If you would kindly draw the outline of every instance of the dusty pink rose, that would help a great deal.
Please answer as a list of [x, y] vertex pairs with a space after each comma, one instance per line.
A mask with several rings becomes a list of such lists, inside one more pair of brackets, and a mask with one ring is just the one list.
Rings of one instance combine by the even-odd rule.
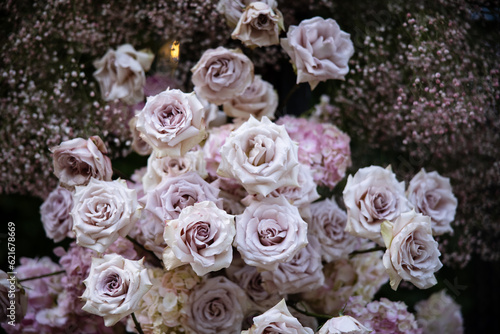
[[59, 145], [51, 148], [53, 159], [54, 173], [62, 185], [71, 188], [77, 185], [85, 185], [93, 178], [110, 181], [113, 174], [110, 159], [106, 156], [107, 150], [101, 138], [97, 136], [93, 136], [86, 140], [82, 138], [77, 138], [63, 142]]
[[256, 1], [249, 4], [245, 9], [243, 13], [240, 17], [236, 27], [231, 36], [234, 39], [238, 39], [244, 43], [247, 47], [259, 47], [279, 44], [279, 35], [280, 31], [284, 30], [283, 16], [279, 10], [275, 8], [273, 9], [270, 5], [265, 2]]
[[427, 173], [423, 168], [419, 173], [414, 176], [409, 185], [406, 194], [409, 201], [415, 209], [415, 211], [431, 217], [433, 234], [436, 235], [441, 235], [445, 233], [452, 233], [453, 230], [450, 224], [454, 219], [457, 206], [457, 199], [453, 194], [449, 178], [443, 177], [434, 171]]
[[239, 50], [232, 50], [221, 47], [205, 51], [198, 63], [190, 70], [193, 72], [192, 79], [196, 93], [210, 102], [219, 105], [224, 103], [243, 93], [248, 86], [252, 83], [254, 75], [254, 66], [250, 59]]
[[278, 106], [278, 95], [271, 84], [269, 82], [262, 80], [261, 76], [256, 75], [251, 85], [240, 95], [232, 99], [231, 101], [224, 103], [223, 108], [224, 111], [228, 116], [237, 118], [248, 119], [251, 115], [260, 120], [264, 115], [271, 119], [274, 119], [274, 114]]
[[317, 333], [318, 334], [368, 334], [372, 331], [370, 329], [362, 325], [359, 321], [354, 318], [350, 316], [346, 315], [332, 318], [325, 323]]
[[141, 136], [153, 149], [157, 156], [162, 157], [167, 155], [176, 157], [182, 156], [188, 151], [203, 140], [205, 136], [205, 129], [204, 110], [203, 106], [194, 93], [186, 94], [179, 90], [174, 89], [165, 91], [155, 96], [148, 97], [146, 104], [142, 110], [137, 116], [136, 128], [141, 132]]
[[119, 255], [113, 254], [107, 254], [100, 258], [92, 258], [92, 263], [89, 275], [85, 281], [86, 288], [82, 296], [85, 303], [83, 310], [103, 317], [106, 326], [113, 326], [120, 320], [126, 316], [136, 311], [142, 298], [152, 286], [147, 270], [143, 264], [143, 260], [137, 261], [128, 260]]
[[70, 213], [73, 206], [73, 200], [71, 192], [66, 189], [61, 187], [58, 187], [51, 192], [40, 208], [41, 219], [47, 236], [57, 242], [61, 241], [67, 237], [74, 237], [73, 228], [73, 221]]
[[419, 214], [412, 210], [402, 214], [392, 223], [386, 220], [382, 225], [382, 233], [387, 249], [383, 258], [383, 263], [390, 277], [390, 284], [392, 289], [396, 290], [401, 280], [409, 281], [421, 289], [427, 289], [437, 283], [434, 273], [443, 266], [439, 259], [440, 253], [438, 249], [438, 244], [432, 236], [431, 223], [430, 217]]
[[216, 177], [218, 173], [216, 173], [222, 158], [221, 159], [220, 149], [224, 144], [226, 140], [235, 128], [234, 124], [230, 123], [221, 126], [210, 129], [208, 137], [205, 142], [203, 148], [204, 158], [206, 162], [207, 171], [211, 176]]
[[145, 71], [148, 71], [154, 59], [154, 55], [148, 52], [136, 51], [129, 43], [121, 46], [116, 50], [109, 50], [101, 60], [94, 61], [93, 65], [98, 69], [93, 74], [99, 84], [102, 96], [105, 101], [110, 101], [119, 99], [128, 104], [134, 104], [140, 102], [144, 99], [144, 94], [143, 90], [146, 82]]
[[[217, 7], [219, 13], [225, 16], [227, 24], [230, 28], [235, 28], [246, 7], [252, 3], [257, 1], [253, 0], [219, 0]], [[265, 0], [261, 2], [263, 2], [270, 6], [271, 8], [276, 9], [278, 4], [276, 0]]]
[[319, 17], [315, 17], [310, 19], [304, 20], [297, 26], [290, 26], [287, 34], [287, 38], [281, 39], [281, 45], [288, 54], [297, 72], [297, 83], [308, 82], [313, 90], [320, 81], [325, 81], [329, 79], [336, 79], [343, 80], [349, 71], [348, 61], [355, 51], [349, 34], [342, 31], [336, 21], [330, 18], [326, 19]]

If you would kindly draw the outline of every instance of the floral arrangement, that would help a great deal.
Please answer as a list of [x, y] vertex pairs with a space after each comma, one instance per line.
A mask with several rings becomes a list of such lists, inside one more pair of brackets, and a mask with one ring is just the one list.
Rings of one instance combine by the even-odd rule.
[[[1, 325], [7, 333], [236, 333], [464, 333], [460, 306], [443, 290], [413, 305], [406, 304], [398, 289], [429, 289], [439, 284], [436, 275], [443, 266], [462, 261], [468, 252], [447, 253], [457, 235], [459, 244], [469, 247], [478, 241], [464, 234], [464, 220], [471, 212], [462, 190], [453, 180], [472, 171], [467, 166], [455, 168], [445, 161], [455, 158], [466, 141], [458, 137], [459, 148], [453, 146], [452, 123], [471, 124], [471, 133], [490, 121], [498, 93], [498, 68], [485, 62], [491, 83], [478, 88], [472, 100], [450, 88], [466, 85], [467, 62], [459, 68], [437, 71], [450, 61], [449, 39], [436, 35], [444, 16], [415, 17], [407, 12], [403, 28], [410, 27], [419, 44], [407, 44], [400, 33], [388, 40], [367, 34], [362, 43], [373, 51], [358, 51], [356, 30], [328, 16], [338, 7], [327, 1], [308, 1], [307, 18], [297, 5], [278, 1], [224, 0], [192, 2], [160, 2], [139, 8], [127, 3], [121, 14], [135, 12], [117, 30], [122, 37], [102, 37], [111, 27], [91, 24], [94, 13], [77, 19], [81, 40], [39, 62], [58, 63], [62, 56], [71, 59], [61, 78], [51, 86], [52, 94], [13, 69], [3, 72], [11, 89], [22, 81], [24, 91], [9, 91], [1, 96], [1, 106], [12, 103], [23, 124], [44, 116], [48, 126], [32, 136], [50, 148], [49, 153], [14, 159], [33, 172], [50, 164], [37, 182], [25, 181], [26, 187], [38, 188], [44, 198], [39, 214], [47, 237], [62, 245], [54, 249], [58, 263], [49, 258], [22, 258], [14, 274], [0, 271]], [[412, 87], [392, 88], [405, 71], [400, 60], [375, 64], [374, 58], [388, 57], [387, 48], [399, 43], [413, 70], [424, 68], [421, 76], [412, 77]], [[371, 158], [366, 149], [394, 151], [402, 159], [423, 157], [422, 144], [438, 156], [428, 164], [422, 159], [403, 172], [393, 158]], [[38, 33], [55, 34], [56, 11], [68, 3], [48, 2], [42, 12], [53, 17], [51, 23], [37, 22]], [[113, 158], [130, 155], [147, 158], [128, 175], [115, 168]], [[3, 181], [0, 191], [22, 193], [18, 170]], [[431, 111], [443, 116], [428, 131], [418, 132], [417, 117], [431, 123]], [[482, 154], [495, 159], [497, 134], [491, 134]], [[293, 99], [298, 97], [313, 101], [310, 108], [293, 113]], [[415, 5], [394, 1], [387, 9], [394, 16]], [[88, 115], [72, 120], [60, 111], [71, 106]], [[455, 30], [453, 44], [466, 45], [463, 29], [449, 22]], [[283, 84], [274, 74], [293, 72], [295, 85]], [[111, 11], [112, 1], [101, 10], [111, 23], [121, 19]], [[217, 21], [198, 37], [200, 20]], [[486, 177], [494, 194], [495, 161]], [[15, 146], [23, 150], [28, 133], [21, 132]], [[2, 129], [6, 134], [18, 122], [9, 117]], [[15, 15], [22, 6], [8, 4], [5, 10]], [[439, 67], [428, 56], [429, 51], [439, 54]], [[124, 28], [127, 22], [135, 26], [138, 36]], [[447, 135], [432, 146], [433, 134]], [[62, 38], [71, 42], [75, 36], [60, 32]], [[473, 49], [464, 46], [464, 53], [473, 58]], [[390, 286], [390, 300], [380, 290]], [[168, 41], [156, 38], [164, 32], [170, 37]], [[28, 113], [41, 100], [39, 112]], [[53, 80], [48, 73], [41, 73], [42, 80]], [[14, 67], [14, 60], [6, 57], [5, 64]], [[20, 31], [29, 42], [32, 34]], [[449, 111], [465, 118], [450, 118]], [[460, 14], [470, 8], [461, 3]], [[18, 15], [10, 19], [22, 26]], [[2, 148], [5, 157], [15, 154]], [[23, 110], [16, 103], [25, 98]], [[15, 313], [7, 309], [15, 301]], [[186, 28], [197, 27], [181, 37]], [[139, 24], [149, 19], [153, 26]], [[463, 108], [473, 108], [465, 117]], [[383, 129], [393, 119], [391, 130]], [[486, 228], [498, 232], [494, 224]]]

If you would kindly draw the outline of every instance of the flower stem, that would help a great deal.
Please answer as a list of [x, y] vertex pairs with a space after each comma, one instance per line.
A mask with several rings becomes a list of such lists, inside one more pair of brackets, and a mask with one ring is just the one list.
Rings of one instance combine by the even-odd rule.
[[300, 313], [301, 313], [308, 316], [315, 317], [315, 318], [328, 320], [332, 318], [332, 316], [310, 312], [303, 310], [299, 309], [295, 303], [291, 303], [290, 306]]
[[350, 253], [349, 256], [351, 258], [355, 256], [355, 255], [372, 252], [379, 251], [385, 251], [386, 249], [385, 247], [381, 246], [377, 246], [375, 247], [363, 250], [357, 250]]
[[156, 254], [151, 251], [147, 249], [140, 243], [136, 240], [128, 235], [125, 237], [130, 241], [136, 246], [141, 249], [141, 250], [147, 254], [149, 254], [149, 256], [147, 259], [150, 263], [156, 266], [160, 267], [162, 266], [160, 261], [156, 255]]
[[38, 279], [46, 277], [58, 275], [67, 272], [64, 270], [60, 270], [62, 271], [59, 271], [42, 275], [38, 276], [30, 277], [18, 280], [19, 283], [32, 280]]
[[135, 313], [131, 313], [131, 315], [135, 325], [135, 327], [139, 334], [144, 334], [144, 333], [135, 315]]

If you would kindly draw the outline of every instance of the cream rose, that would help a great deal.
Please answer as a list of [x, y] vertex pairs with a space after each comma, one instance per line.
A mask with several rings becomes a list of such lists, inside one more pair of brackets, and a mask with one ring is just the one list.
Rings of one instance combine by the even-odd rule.
[[157, 95], [147, 98], [146, 104], [142, 110], [137, 116], [136, 128], [141, 132], [141, 137], [151, 146], [158, 157], [162, 157], [167, 155], [176, 157], [182, 156], [188, 151], [203, 140], [205, 136], [205, 129], [204, 110], [203, 106], [194, 93], [187, 94], [177, 89], [165, 91]]
[[356, 236], [368, 238], [382, 245], [384, 244], [380, 233], [380, 226], [382, 222], [386, 220], [393, 221], [403, 212], [409, 211], [408, 203], [404, 193], [404, 182], [398, 182], [390, 167], [384, 169], [378, 166], [371, 166], [365, 168], [359, 169], [354, 176], [349, 175], [343, 194], [344, 202], [347, 209], [347, 220], [346, 231]]
[[267, 270], [273, 270], [277, 269], [279, 263], [291, 261], [297, 252], [307, 245], [307, 224], [303, 221], [297, 208], [289, 203], [284, 197], [273, 198], [271, 197], [256, 201], [251, 203], [242, 214], [236, 217], [236, 236], [234, 241], [234, 245], [246, 263]]
[[217, 172], [220, 176], [236, 178], [250, 194], [259, 194], [266, 196], [277, 188], [288, 186], [299, 186], [298, 179], [299, 168], [297, 144], [291, 140], [283, 126], [275, 125], [265, 115], [259, 123], [252, 115], [249, 120], [242, 125], [228, 137], [221, 149], [221, 163]]
[[170, 221], [165, 225], [164, 236], [165, 241], [168, 246], [163, 253], [163, 262], [167, 270], [171, 270], [181, 264], [189, 263], [193, 269], [199, 276], [228, 267], [231, 263], [232, 259], [232, 245], [235, 234], [235, 229], [234, 216], [228, 214], [223, 210], [219, 209], [213, 202], [208, 201], [204, 201], [185, 208], [181, 212], [178, 218]]
[[362, 325], [359, 321], [352, 317], [346, 315], [332, 318], [325, 323], [317, 333], [318, 334], [368, 334], [372, 332], [372, 330]]
[[116, 50], [109, 50], [101, 60], [94, 61], [93, 65], [98, 69], [93, 74], [99, 84], [102, 96], [105, 101], [110, 101], [119, 99], [128, 104], [135, 104], [144, 100], [144, 88], [146, 81], [144, 72], [149, 70], [154, 58], [153, 54], [148, 52], [136, 51], [129, 43], [121, 46]]
[[297, 83], [308, 82], [313, 90], [320, 81], [325, 81], [329, 79], [336, 79], [343, 80], [349, 71], [348, 61], [355, 51], [349, 34], [342, 31], [336, 21], [332, 19], [324, 19], [320, 17], [315, 17], [310, 19], [304, 20], [297, 26], [290, 26], [287, 34], [287, 38], [281, 40], [281, 45], [291, 58], [292, 63], [296, 69], [297, 73]]
[[452, 233], [453, 230], [450, 224], [454, 219], [457, 206], [457, 199], [453, 194], [449, 178], [442, 177], [436, 171], [427, 173], [423, 168], [410, 182], [406, 194], [409, 201], [414, 207], [415, 211], [431, 217], [433, 234], [436, 235], [441, 235], [448, 232]]
[[[217, 7], [218, 12], [224, 15], [226, 19], [227, 25], [231, 28], [235, 28], [246, 7], [252, 3], [256, 0], [219, 0]], [[267, 4], [274, 9], [277, 7], [277, 0], [264, 0], [263, 2]]]
[[280, 31], [284, 30], [283, 16], [279, 10], [275, 8], [273, 9], [270, 5], [265, 2], [256, 1], [249, 4], [245, 9], [243, 13], [240, 17], [236, 27], [231, 36], [234, 39], [238, 39], [244, 43], [247, 47], [259, 47], [279, 44], [279, 35]]
[[431, 221], [430, 217], [417, 213], [413, 210], [402, 214], [392, 223], [386, 220], [382, 225], [382, 232], [387, 249], [383, 257], [383, 264], [390, 277], [390, 284], [392, 289], [396, 290], [401, 280], [409, 281], [419, 288], [424, 289], [431, 287], [437, 283], [434, 273], [443, 266], [439, 259], [440, 253], [438, 249], [438, 244], [432, 236]]
[[54, 173], [62, 185], [71, 188], [77, 185], [86, 185], [92, 177], [93, 178], [110, 181], [113, 174], [110, 159], [106, 156], [107, 150], [101, 138], [97, 136], [93, 136], [86, 140], [82, 138], [77, 138], [63, 142], [59, 145], [51, 148], [53, 159]]
[[261, 315], [253, 318], [254, 323], [250, 329], [246, 331], [242, 331], [241, 334], [253, 334], [276, 333], [312, 334], [315, 332], [310, 328], [302, 326], [298, 319], [293, 316], [288, 309], [284, 299]]
[[224, 112], [229, 116], [246, 120], [252, 115], [256, 118], [261, 119], [264, 115], [271, 119], [274, 119], [274, 114], [278, 106], [278, 95], [271, 84], [266, 81], [262, 80], [261, 76], [256, 75], [251, 85], [240, 95], [228, 102], [224, 103], [223, 108]]
[[136, 190], [129, 189], [125, 181], [119, 180], [108, 182], [95, 179], [92, 179], [87, 186], [77, 187], [74, 196], [74, 204], [71, 214], [74, 223], [73, 227], [78, 245], [92, 249], [102, 254], [119, 236], [126, 237], [140, 216], [141, 207], [138, 203]]
[[51, 192], [40, 208], [41, 219], [47, 236], [55, 242], [59, 242], [68, 237], [74, 237], [73, 228], [73, 221], [70, 213], [73, 206], [73, 200], [71, 192], [66, 189], [61, 187], [58, 187]]
[[85, 303], [82, 309], [87, 312], [101, 316], [104, 318], [105, 325], [109, 327], [115, 325], [119, 320], [132, 313], [137, 309], [142, 298], [152, 286], [147, 270], [143, 264], [143, 259], [139, 261], [134, 261], [126, 259], [119, 255], [113, 254], [107, 254], [100, 258], [92, 258], [92, 263], [88, 277], [84, 282], [86, 288], [82, 296]]
[[219, 105], [224, 103], [243, 93], [248, 86], [252, 83], [254, 75], [254, 66], [250, 59], [239, 50], [232, 50], [221, 47], [205, 51], [198, 63], [190, 70], [193, 72], [192, 79], [196, 93], [210, 102]]

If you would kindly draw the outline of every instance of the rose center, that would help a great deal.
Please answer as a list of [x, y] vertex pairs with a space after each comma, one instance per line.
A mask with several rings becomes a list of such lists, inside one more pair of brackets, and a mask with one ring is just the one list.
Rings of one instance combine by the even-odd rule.
[[286, 233], [277, 222], [269, 219], [266, 219], [259, 222], [258, 227], [259, 239], [262, 245], [267, 246], [275, 245], [280, 243], [286, 238]]

